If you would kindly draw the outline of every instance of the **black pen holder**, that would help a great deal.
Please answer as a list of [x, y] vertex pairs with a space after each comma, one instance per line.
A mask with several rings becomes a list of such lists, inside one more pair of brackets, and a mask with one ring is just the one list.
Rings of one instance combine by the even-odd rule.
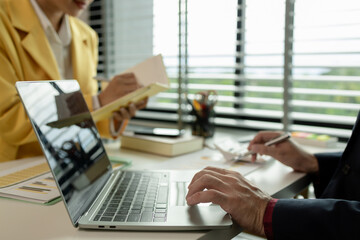
[[193, 109], [191, 112], [192, 115], [196, 117], [192, 124], [192, 135], [201, 136], [206, 138], [211, 137], [214, 135], [215, 127], [214, 118], [215, 120], [215, 112], [213, 108], [208, 108], [204, 109], [200, 112]]

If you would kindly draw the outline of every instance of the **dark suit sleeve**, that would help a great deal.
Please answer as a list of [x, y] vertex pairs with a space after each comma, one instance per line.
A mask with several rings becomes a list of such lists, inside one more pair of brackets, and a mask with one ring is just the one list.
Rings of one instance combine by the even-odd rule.
[[360, 202], [356, 201], [352, 201], [329, 199], [279, 199], [276, 204], [273, 213], [273, 218], [272, 223], [274, 239], [279, 240], [305, 239], [309, 240], [314, 239], [340, 239], [344, 240], [351, 239], [360, 239], [360, 232], [359, 228], [360, 224]]
[[315, 191], [315, 195], [318, 199], [320, 197], [330, 181], [338, 166], [342, 155], [342, 152], [335, 152], [333, 153], [327, 153], [315, 154], [315, 156], [318, 160], [319, 166], [319, 173], [315, 175], [313, 181]]

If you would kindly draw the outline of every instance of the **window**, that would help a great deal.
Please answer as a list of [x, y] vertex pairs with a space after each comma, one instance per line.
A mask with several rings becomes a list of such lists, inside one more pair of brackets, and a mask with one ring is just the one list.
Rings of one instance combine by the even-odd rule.
[[192, 1], [182, 0], [108, 0], [94, 2], [90, 12], [91, 25], [103, 27], [96, 29], [101, 37], [99, 73], [109, 77], [150, 56], [162, 53], [171, 83], [171, 89], [152, 98], [145, 111], [140, 111], [136, 118], [177, 121], [181, 124], [191, 121], [184, 97], [186, 91], [190, 99], [195, 92], [208, 89], [215, 89], [219, 96], [216, 108], [216, 125], [257, 129], [271, 129], [325, 133], [348, 138], [360, 107], [360, 2], [356, 0], [337, 1], [333, 0], [279, 0], [275, 1], [259, 0], [246, 1], [242, 0], [196, 0]]
[[360, 1], [347, 0], [340, 3], [334, 0], [328, 1], [319, 0], [315, 1], [304, 0], [306, 1], [296, 1], [295, 9], [293, 39], [292, 82], [289, 119], [293, 122], [293, 129], [304, 129], [306, 124], [321, 126], [332, 126], [331, 132], [335, 135], [345, 136], [350, 133], [351, 128], [360, 109], [360, 17]]

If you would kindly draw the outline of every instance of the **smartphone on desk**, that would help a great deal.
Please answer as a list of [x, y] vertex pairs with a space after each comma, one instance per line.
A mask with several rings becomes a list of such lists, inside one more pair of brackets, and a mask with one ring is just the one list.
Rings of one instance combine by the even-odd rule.
[[185, 130], [181, 129], [181, 130], [173, 128], [162, 128], [144, 127], [140, 127], [142, 128], [137, 128], [133, 130], [134, 134], [145, 135], [155, 136], [170, 137], [178, 137], [184, 134]]

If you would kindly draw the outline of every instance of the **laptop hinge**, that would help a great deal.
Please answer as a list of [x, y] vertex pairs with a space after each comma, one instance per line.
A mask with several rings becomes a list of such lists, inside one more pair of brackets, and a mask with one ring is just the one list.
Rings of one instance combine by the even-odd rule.
[[115, 179], [119, 176], [120, 172], [121, 171], [113, 171], [103, 188], [98, 193], [96, 197], [92, 203], [87, 209], [80, 217], [76, 223], [83, 217], [86, 217], [91, 210], [98, 201], [101, 196], [107, 196], [109, 192], [115, 183]]

